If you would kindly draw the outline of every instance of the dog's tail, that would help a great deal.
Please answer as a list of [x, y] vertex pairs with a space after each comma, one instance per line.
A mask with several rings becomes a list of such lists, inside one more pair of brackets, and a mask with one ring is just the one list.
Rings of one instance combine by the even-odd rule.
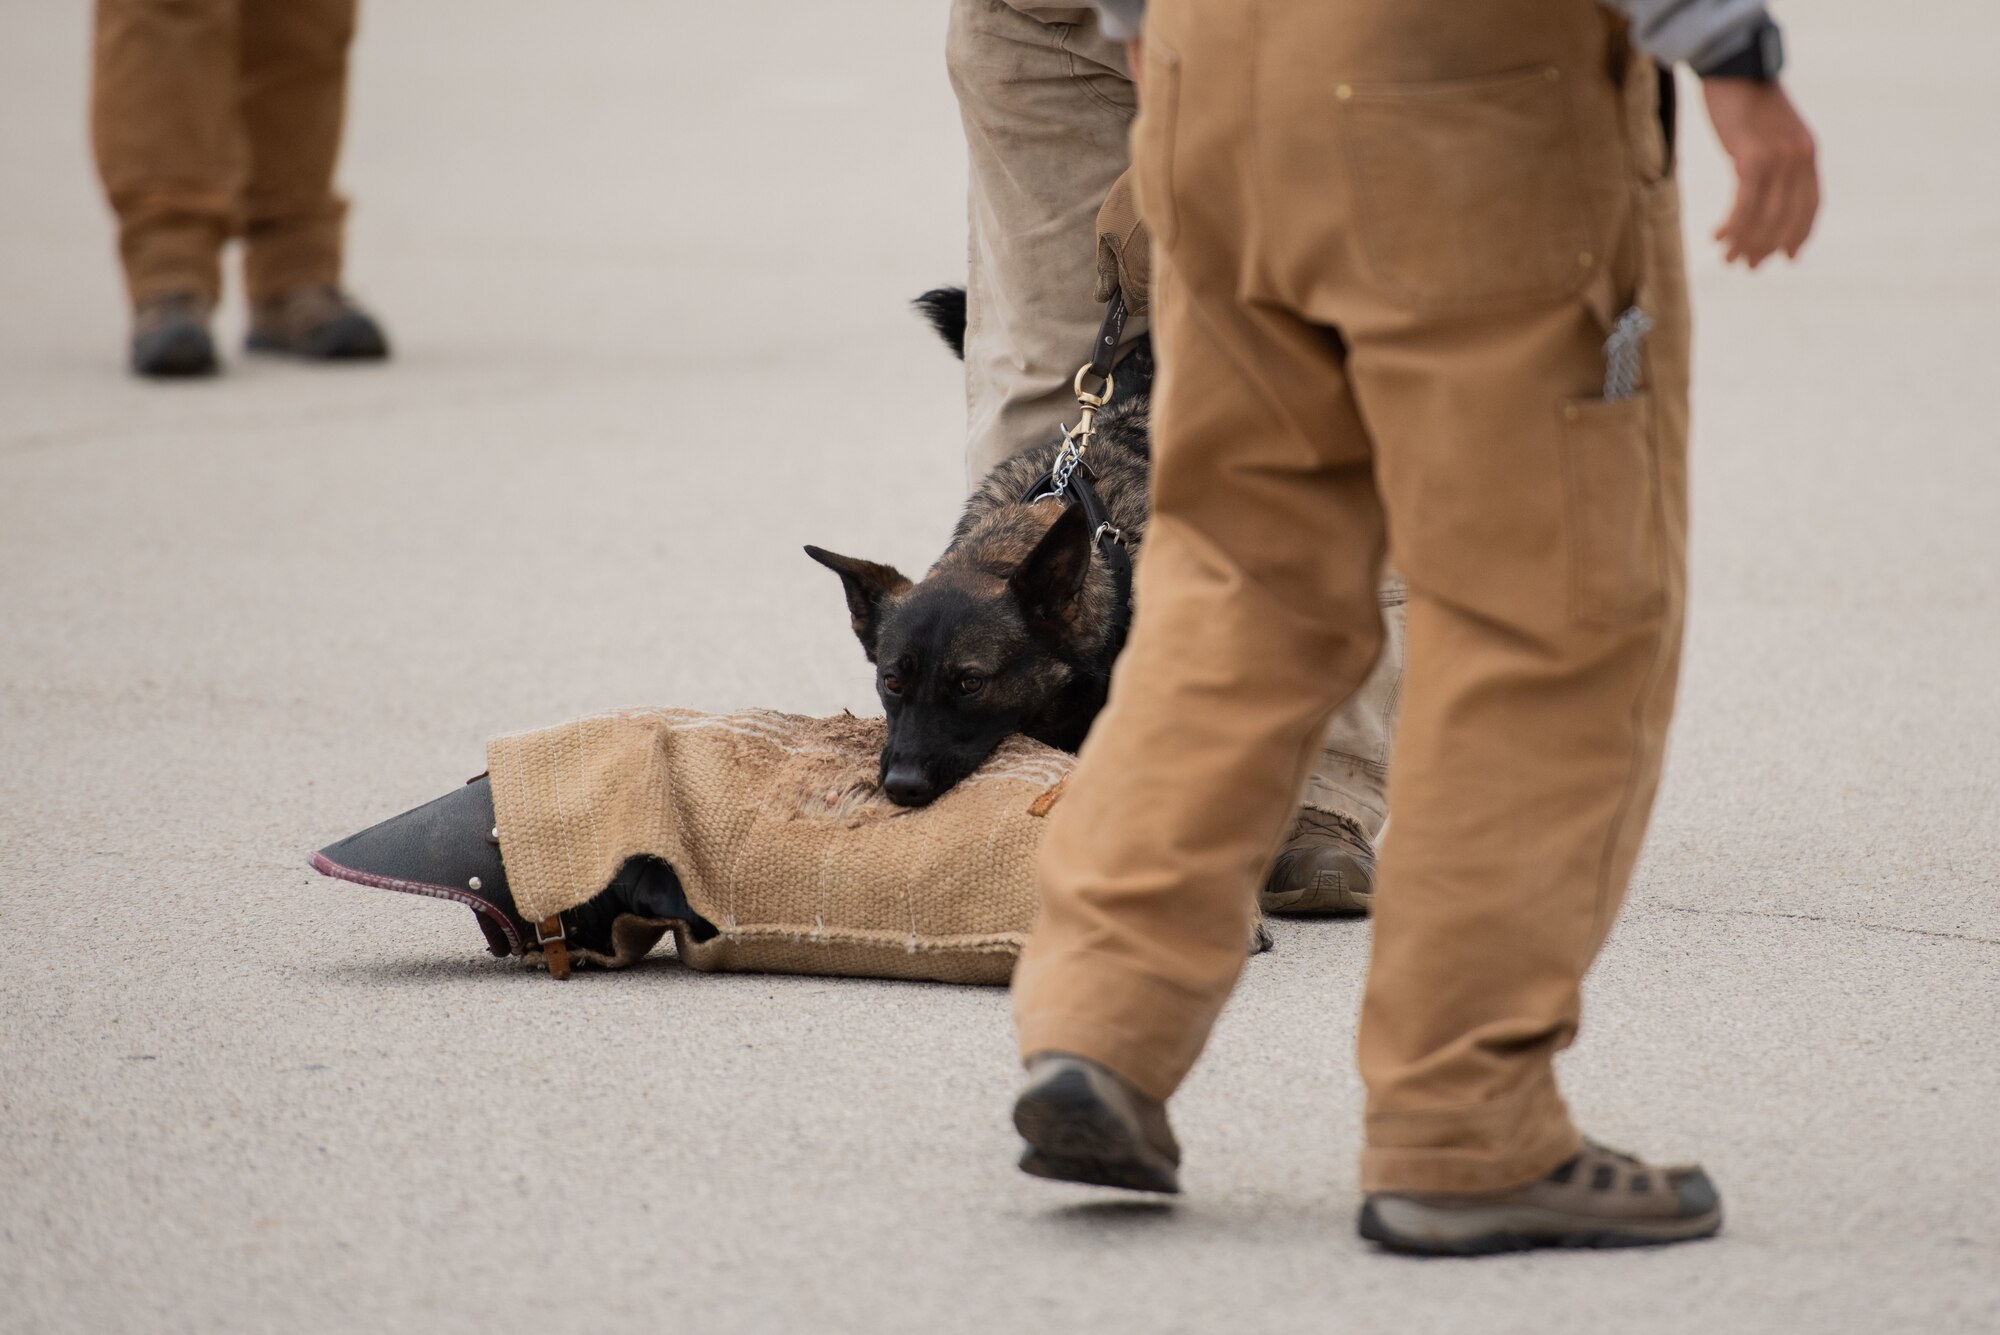
[[941, 287], [928, 291], [912, 302], [962, 361], [965, 354], [965, 336], [967, 321], [967, 295], [964, 287]]

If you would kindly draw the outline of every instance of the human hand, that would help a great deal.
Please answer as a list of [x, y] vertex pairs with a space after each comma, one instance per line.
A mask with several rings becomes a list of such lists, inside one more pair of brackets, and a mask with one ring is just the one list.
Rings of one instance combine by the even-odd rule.
[[1122, 293], [1129, 313], [1142, 316], [1149, 308], [1151, 283], [1150, 234], [1139, 214], [1136, 193], [1129, 168], [1114, 183], [1097, 217], [1097, 270], [1096, 301], [1108, 302], [1114, 292]]
[[1810, 232], [1821, 200], [1814, 137], [1779, 84], [1719, 76], [1701, 81], [1708, 115], [1719, 140], [1735, 169], [1738, 187], [1730, 213], [1712, 235], [1725, 247], [1725, 264], [1741, 259], [1752, 269], [1780, 249], [1795, 259]]
[[1143, 58], [1143, 47], [1141, 38], [1130, 38], [1125, 43], [1125, 50], [1129, 74], [1137, 94], [1143, 96], [1142, 76]]

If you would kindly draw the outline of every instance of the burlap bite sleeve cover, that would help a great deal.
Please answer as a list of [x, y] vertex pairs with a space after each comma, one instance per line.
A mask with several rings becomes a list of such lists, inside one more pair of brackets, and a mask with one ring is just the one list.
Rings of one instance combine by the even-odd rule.
[[674, 709], [621, 711], [491, 740], [487, 753], [503, 857], [518, 908], [532, 922], [590, 900], [635, 856], [654, 855], [676, 868], [692, 907], [721, 931], [705, 944], [679, 937], [680, 955], [692, 968], [873, 976], [997, 984], [1006, 983], [1035, 915], [1034, 856], [1052, 793], [1069, 770], [1071, 757], [1022, 738], [1009, 739], [979, 771], [926, 809], [900, 809], [881, 796], [875, 782], [885, 723], [851, 716], [817, 719], [760, 711], [721, 715]]

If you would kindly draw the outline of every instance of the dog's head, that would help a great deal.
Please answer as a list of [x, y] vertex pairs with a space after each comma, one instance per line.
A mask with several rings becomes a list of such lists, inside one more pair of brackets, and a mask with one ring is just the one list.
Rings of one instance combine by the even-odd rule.
[[1078, 675], [1073, 647], [1090, 556], [1089, 531], [1081, 511], [1071, 507], [1007, 573], [972, 565], [941, 567], [915, 585], [894, 568], [807, 546], [807, 554], [840, 575], [856, 637], [877, 669], [876, 683], [889, 728], [879, 770], [882, 789], [898, 805], [925, 806], [974, 771], [1007, 736], [1020, 731], [1065, 744], [1045, 734], [1060, 719]]

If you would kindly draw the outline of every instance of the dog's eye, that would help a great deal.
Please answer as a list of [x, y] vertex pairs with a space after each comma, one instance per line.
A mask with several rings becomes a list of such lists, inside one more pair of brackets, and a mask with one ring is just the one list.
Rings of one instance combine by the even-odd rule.
[[882, 689], [890, 695], [899, 695], [901, 691], [901, 679], [894, 675], [884, 675], [881, 680]]
[[963, 695], [973, 695], [980, 691], [985, 683], [985, 679], [977, 675], [967, 675], [959, 680], [959, 689]]

